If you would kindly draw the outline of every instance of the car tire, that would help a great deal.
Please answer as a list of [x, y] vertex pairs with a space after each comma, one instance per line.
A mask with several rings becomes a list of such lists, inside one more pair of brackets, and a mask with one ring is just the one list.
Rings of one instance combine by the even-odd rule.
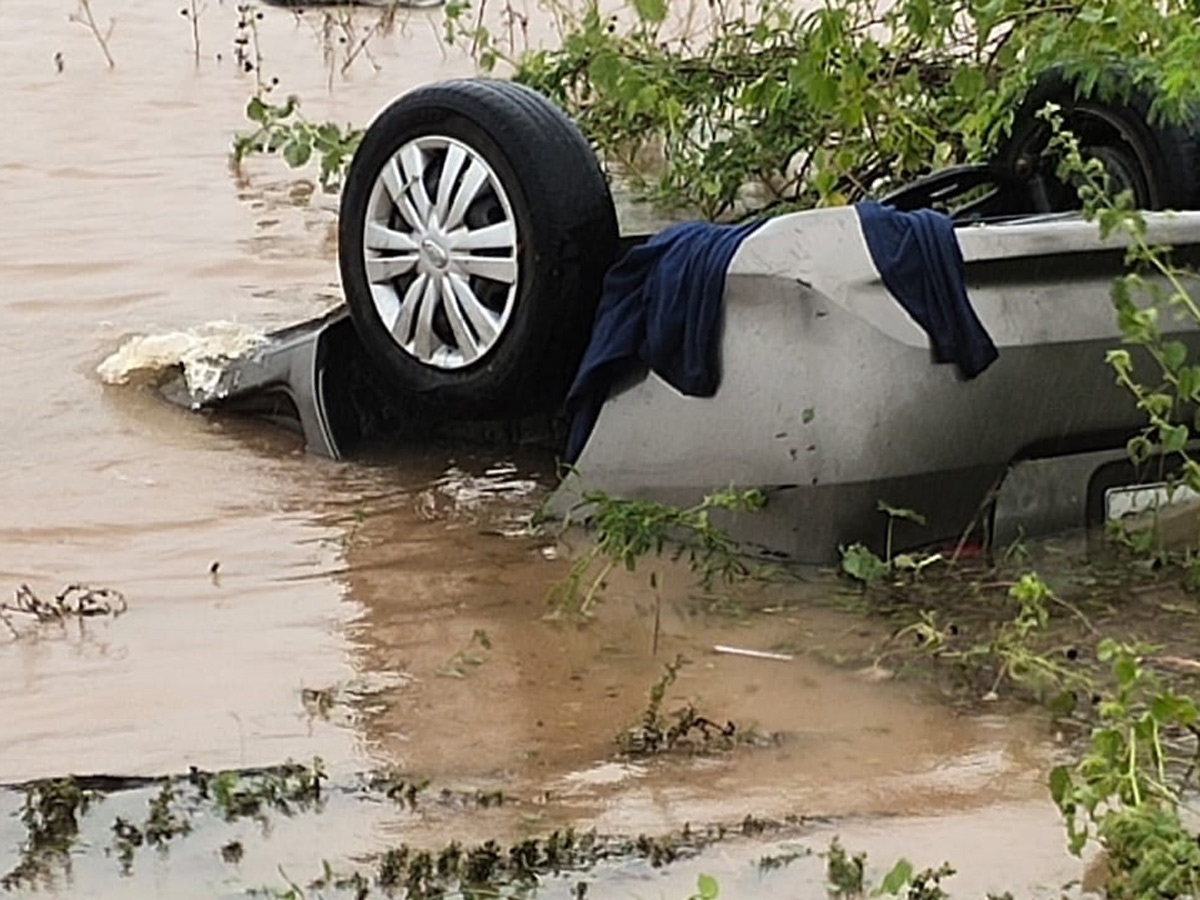
[[1028, 212], [1052, 212], [1079, 208], [1075, 188], [1060, 181], [1054, 173], [1055, 160], [1042, 154], [1051, 140], [1051, 127], [1038, 114], [1049, 102], [1059, 105], [1066, 126], [1078, 137], [1084, 155], [1099, 158], [1106, 166], [1114, 193], [1131, 189], [1138, 209], [1195, 209], [1200, 197], [1197, 164], [1200, 160], [1200, 142], [1197, 137], [1197, 123], [1179, 124], [1152, 121], [1153, 92], [1145, 87], [1133, 87], [1122, 96], [1103, 101], [1096, 87], [1077, 96], [1075, 80], [1055, 69], [1039, 79], [1016, 112], [1010, 135], [1001, 145], [994, 159], [995, 167], [1030, 192], [1025, 203]]
[[618, 249], [617, 219], [607, 181], [579, 128], [545, 97], [523, 86], [501, 80], [471, 79], [445, 82], [417, 89], [384, 108], [367, 130], [349, 168], [341, 200], [338, 236], [340, 271], [348, 307], [367, 353], [399, 389], [444, 414], [486, 418], [549, 410], [562, 401], [587, 344], [604, 276]]

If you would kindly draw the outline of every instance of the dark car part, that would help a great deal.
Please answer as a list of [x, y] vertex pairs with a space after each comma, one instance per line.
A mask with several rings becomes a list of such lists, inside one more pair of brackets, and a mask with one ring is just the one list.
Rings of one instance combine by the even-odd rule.
[[1053, 136], [1051, 125], [1039, 114], [1049, 103], [1058, 106], [1064, 129], [1077, 137], [1083, 157], [1101, 160], [1107, 173], [1112, 194], [1131, 191], [1136, 209], [1194, 209], [1200, 207], [1200, 123], [1159, 121], [1152, 115], [1154, 93], [1150, 87], [1121, 84], [1119, 74], [1103, 95], [1098, 84], [1076, 97], [1076, 81], [1057, 69], [1040, 77], [1015, 113], [1011, 132], [987, 164], [957, 166], [922, 177], [881, 200], [901, 210], [936, 208], [951, 214], [957, 222], [994, 221], [1010, 217], [1079, 210], [1080, 206], [1076, 186], [1057, 177], [1057, 157], [1046, 153]]
[[445, 415], [494, 417], [554, 407], [564, 395], [587, 342], [604, 275], [617, 251], [617, 222], [608, 184], [587, 142], [575, 125], [543, 96], [521, 85], [497, 80], [457, 80], [417, 89], [389, 105], [369, 127], [350, 167], [341, 203], [339, 249], [343, 290], [367, 353], [401, 391], [438, 405]]
[[1198, 199], [1196, 167], [1200, 157], [1196, 124], [1159, 121], [1153, 114], [1154, 90], [1147, 86], [1122, 84], [1120, 74], [1105, 93], [1098, 84], [1080, 92], [1076, 80], [1055, 69], [1040, 78], [1017, 111], [1010, 136], [1000, 147], [993, 161], [996, 167], [1013, 175], [1026, 189], [1018, 211], [1027, 213], [1050, 212], [1078, 209], [1080, 204], [1074, 185], [1062, 182], [1055, 173], [1056, 159], [1044, 153], [1052, 137], [1051, 125], [1038, 114], [1050, 103], [1059, 107], [1064, 127], [1077, 137], [1083, 157], [1101, 160], [1109, 177], [1109, 187], [1113, 194], [1131, 190], [1136, 209], [1195, 209]]

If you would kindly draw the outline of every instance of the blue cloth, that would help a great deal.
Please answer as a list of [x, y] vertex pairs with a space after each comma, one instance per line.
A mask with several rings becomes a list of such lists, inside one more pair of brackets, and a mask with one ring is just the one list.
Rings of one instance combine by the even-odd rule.
[[762, 224], [762, 220], [739, 225], [716, 225], [699, 221], [671, 226], [630, 251], [606, 274], [590, 342], [567, 398], [566, 411], [571, 420], [565, 459], [573, 463], [582, 452], [613, 382], [626, 372], [646, 366], [686, 395], [712, 396], [720, 382], [719, 343], [725, 280], [729, 264], [742, 241]]
[[[624, 374], [648, 367], [683, 394], [702, 397], [714, 395], [720, 380], [719, 347], [726, 271], [737, 249], [765, 220], [734, 226], [695, 222], [672, 226], [632, 250], [607, 272], [590, 342], [568, 396], [565, 409], [571, 421], [565, 458], [569, 464], [577, 460], [589, 437], [612, 384]], [[972, 310], [965, 288], [965, 266], [950, 217], [933, 211], [901, 212], [872, 202], [855, 206], [871, 257], [889, 292], [930, 336], [936, 362], [955, 362], [964, 376], [972, 379], [997, 358], [997, 350]]]
[[955, 363], [965, 378], [973, 378], [986, 369], [998, 356], [998, 351], [977, 317], [968, 299], [965, 282], [965, 266], [951, 218], [931, 209], [903, 212], [870, 201], [855, 206], [870, 255], [887, 289], [929, 336], [936, 363]]

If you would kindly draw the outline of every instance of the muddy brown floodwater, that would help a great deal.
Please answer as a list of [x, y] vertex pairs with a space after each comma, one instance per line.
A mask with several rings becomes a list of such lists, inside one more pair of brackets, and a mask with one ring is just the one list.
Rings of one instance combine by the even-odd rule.
[[[547, 490], [551, 459], [417, 450], [367, 464], [335, 464], [306, 456], [294, 438], [261, 425], [196, 417], [164, 405], [151, 389], [103, 387], [94, 368], [127, 337], [228, 319], [267, 329], [325, 310], [338, 299], [332, 200], [305, 201], [312, 184], [270, 162], [232, 173], [226, 153], [253, 82], [232, 60], [237, 4], [209, 0], [200, 18], [201, 60], [195, 63], [183, 2], [92, 0], [101, 25], [113, 17], [111, 71], [87, 29], [68, 20], [74, 0], [6, 0], [0, 7], [0, 502], [0, 587], [7, 596], [22, 582], [44, 595], [73, 580], [120, 588], [130, 601], [124, 617], [0, 636], [0, 784], [91, 772], [135, 777], [323, 758], [334, 782], [374, 768], [398, 769], [458, 790], [498, 789], [520, 800], [495, 810], [407, 815], [377, 804], [334, 803], [320, 816], [277, 823], [267, 839], [254, 828], [198, 835], [123, 878], [104, 851], [108, 819], [86, 827], [63, 896], [240, 896], [245, 887], [275, 881], [280, 863], [299, 877], [316, 875], [320, 858], [346, 863], [401, 840], [431, 844], [531, 834], [565, 823], [615, 834], [662, 833], [690, 823], [738, 822], [744, 815], [828, 817], [809, 827], [803, 843], [820, 850], [836, 832], [880, 866], [902, 854], [923, 865], [951, 859], [963, 873], [951, 885], [965, 897], [990, 889], [1047, 897], [1078, 874], [1041, 785], [1051, 750], [1039, 721], [1010, 716], [963, 716], [929, 701], [916, 686], [868, 683], [820, 661], [821, 652], [868, 639], [859, 620], [806, 606], [742, 619], [694, 614], [669, 601], [659, 657], [650, 655], [650, 619], [631, 584], [621, 585], [587, 629], [544, 620], [546, 591], [569, 564], [519, 527]], [[397, 93], [423, 82], [471, 72], [469, 61], [438, 44], [439, 12], [414, 13], [329, 85], [313, 18], [268, 9], [259, 25], [267, 72], [303, 98], [308, 116], [363, 123]], [[783, 735], [781, 741], [715, 756], [620, 762], [613, 736], [637, 720], [649, 686], [677, 651], [692, 659], [672, 691], [709, 715]], [[725, 896], [820, 896], [821, 868], [816, 860], [761, 881], [752, 863], [775, 846], [766, 838], [721, 844], [666, 873], [634, 865], [596, 874], [590, 896], [687, 897], [700, 870], [719, 875]], [[11, 869], [25, 832], [15, 817], [20, 795], [0, 792], [0, 871]], [[790, 664], [714, 655], [713, 643], [799, 649]], [[222, 862], [213, 849], [232, 834], [255, 844], [238, 866]], [[478, 629], [491, 639], [477, 666], [454, 661]], [[302, 703], [307, 688], [333, 700], [325, 709]]]

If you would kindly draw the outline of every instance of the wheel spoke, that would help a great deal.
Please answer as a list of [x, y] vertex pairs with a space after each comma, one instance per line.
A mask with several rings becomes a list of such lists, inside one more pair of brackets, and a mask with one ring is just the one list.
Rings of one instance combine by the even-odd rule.
[[455, 194], [449, 211], [445, 219], [441, 224], [447, 230], [456, 228], [461, 224], [467, 210], [476, 197], [488, 178], [486, 169], [475, 159], [471, 159], [463, 176], [461, 186]]
[[452, 253], [451, 258], [454, 264], [464, 272], [470, 275], [474, 275], [510, 285], [516, 281], [517, 273], [517, 266], [515, 258], [499, 257], [476, 256], [460, 253]]
[[427, 278], [424, 282], [419, 302], [420, 306], [413, 338], [415, 355], [420, 359], [427, 362], [431, 360], [434, 353], [436, 337], [433, 330], [433, 318], [440, 295], [437, 284], [433, 279]]
[[480, 353], [479, 345], [467, 324], [449, 276], [440, 280], [443, 307], [446, 312], [464, 363], [475, 359]]
[[396, 322], [392, 329], [393, 336], [402, 345], [408, 344], [414, 315], [421, 303], [429, 276], [421, 273], [406, 290], [404, 297], [401, 301], [399, 314]]
[[516, 248], [516, 230], [512, 221], [503, 221], [482, 228], [471, 230], [463, 229], [450, 233], [447, 237], [450, 248], [458, 250], [507, 249]]
[[416, 210], [405, 189], [404, 178], [394, 156], [385, 164], [381, 173], [387, 192], [405, 220], [413, 230], [421, 230], [423, 226], [423, 220]]
[[392, 229], [376, 222], [371, 222], [367, 224], [364, 241], [367, 249], [379, 251], [410, 251], [415, 253], [419, 247], [410, 234]]
[[375, 284], [387, 282], [401, 275], [412, 271], [418, 261], [417, 253], [408, 254], [390, 257], [370, 258], [366, 260], [366, 265], [368, 280]]
[[389, 332], [393, 332], [401, 312], [401, 301], [395, 290], [388, 286], [371, 285], [371, 292], [376, 310], [379, 315], [384, 326]]
[[416, 143], [408, 143], [400, 151], [400, 162], [404, 177], [404, 187], [411, 198], [416, 211], [422, 222], [428, 222], [429, 214], [432, 204], [425, 187], [423, 179], [425, 172], [425, 161], [424, 154]]
[[465, 150], [458, 143], [453, 143], [447, 149], [439, 181], [435, 206], [435, 210], [440, 222], [444, 224], [448, 219], [452, 194], [467, 157]]
[[447, 277], [458, 304], [470, 321], [484, 346], [490, 346], [499, 332], [499, 318], [478, 300], [466, 280], [452, 273]]

